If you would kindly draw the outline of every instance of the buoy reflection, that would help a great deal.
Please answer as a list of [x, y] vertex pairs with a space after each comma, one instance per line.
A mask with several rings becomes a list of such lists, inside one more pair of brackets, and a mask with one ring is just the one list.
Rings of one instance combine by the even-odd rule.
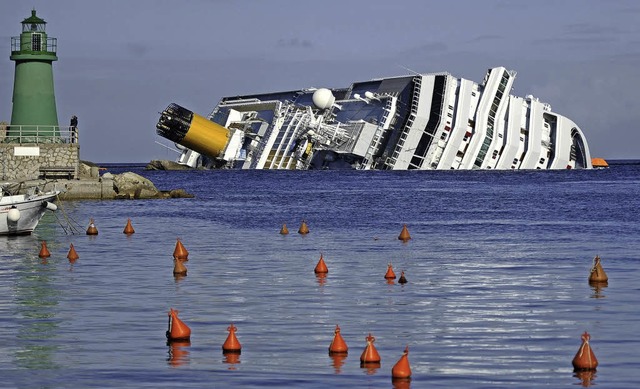
[[367, 375], [372, 375], [377, 373], [378, 369], [380, 369], [382, 363], [378, 362], [361, 362], [361, 365], [360, 365], [362, 369], [365, 369]]
[[316, 274], [316, 279], [318, 283], [319, 286], [323, 286], [326, 284], [327, 278], [327, 274], [325, 273], [320, 273]]
[[393, 389], [410, 389], [411, 387], [411, 379], [409, 378], [392, 378], [392, 383]]
[[334, 372], [339, 375], [342, 371], [342, 366], [343, 366], [348, 355], [347, 353], [330, 353], [329, 356], [331, 359], [331, 364], [334, 368]]
[[574, 372], [574, 377], [575, 377], [581, 381], [581, 386], [584, 387], [589, 387], [592, 385], [592, 381], [596, 378], [596, 371], [592, 370], [587, 370], [583, 371], [578, 371]]
[[229, 364], [228, 370], [236, 370], [236, 368], [234, 365], [241, 363], [240, 360], [240, 353], [232, 352], [230, 353], [224, 353], [224, 358], [223, 363]]
[[168, 360], [169, 365], [173, 367], [177, 367], [189, 362], [189, 352], [187, 349], [190, 345], [190, 341], [166, 341], [169, 347], [168, 354], [169, 355]]
[[591, 283], [590, 286], [593, 292], [592, 296], [590, 297], [595, 298], [603, 298], [606, 296], [601, 292], [609, 285], [605, 284]]

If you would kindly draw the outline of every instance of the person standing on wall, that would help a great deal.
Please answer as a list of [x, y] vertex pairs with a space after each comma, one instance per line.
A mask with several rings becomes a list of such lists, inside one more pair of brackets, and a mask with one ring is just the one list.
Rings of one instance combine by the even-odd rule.
[[71, 139], [71, 143], [77, 143], [77, 130], [78, 120], [76, 115], [73, 115], [70, 122]]

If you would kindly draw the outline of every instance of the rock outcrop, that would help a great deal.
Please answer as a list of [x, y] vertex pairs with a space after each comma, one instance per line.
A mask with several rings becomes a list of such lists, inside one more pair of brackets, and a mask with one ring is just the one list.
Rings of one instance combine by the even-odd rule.
[[116, 194], [115, 199], [140, 199], [163, 198], [190, 198], [195, 197], [182, 189], [175, 189], [168, 191], [159, 191], [151, 181], [133, 172], [125, 172], [114, 176], [107, 172], [102, 176], [102, 180], [112, 178], [113, 180], [113, 187]]
[[35, 180], [16, 182], [11, 183], [11, 192], [22, 193], [28, 188], [36, 186], [45, 191], [57, 189], [61, 191], [59, 199], [66, 200], [100, 199], [104, 200], [121, 199], [156, 199], [179, 198], [190, 198], [195, 197], [182, 189], [176, 189], [164, 191], [158, 190], [151, 181], [133, 172], [126, 172], [119, 174], [113, 174], [108, 172], [97, 178], [60, 179], [48, 181], [44, 180]]
[[[132, 199], [147, 198], [154, 198], [161, 197], [160, 192], [151, 181], [133, 172], [124, 172], [124, 173], [113, 175], [113, 186], [116, 193], [116, 198]], [[103, 177], [108, 173], [104, 173]]]
[[152, 160], [146, 165], [145, 170], [167, 170], [171, 171], [176, 170], [191, 170], [192, 168], [186, 165], [180, 164], [176, 162], [168, 160]]

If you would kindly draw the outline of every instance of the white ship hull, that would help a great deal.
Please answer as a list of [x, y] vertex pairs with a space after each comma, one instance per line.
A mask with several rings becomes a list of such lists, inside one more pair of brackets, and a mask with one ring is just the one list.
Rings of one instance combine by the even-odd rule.
[[551, 106], [532, 96], [523, 98], [510, 95], [516, 73], [501, 67], [488, 69], [482, 84], [455, 77], [447, 73], [419, 74], [354, 83], [347, 88], [325, 89], [307, 89], [223, 98], [208, 117], [218, 127], [206, 129], [193, 118], [198, 116], [179, 106], [171, 105], [163, 113], [157, 126], [158, 134], [184, 146], [179, 161], [193, 167], [202, 166], [221, 168], [264, 169], [332, 169], [337, 168], [397, 170], [501, 169], [559, 169], [592, 168], [589, 147], [581, 130], [572, 120], [551, 111]]

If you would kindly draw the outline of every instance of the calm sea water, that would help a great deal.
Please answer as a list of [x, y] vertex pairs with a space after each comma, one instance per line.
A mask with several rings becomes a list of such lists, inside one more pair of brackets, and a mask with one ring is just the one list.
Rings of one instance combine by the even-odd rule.
[[[631, 161], [613, 164], [609, 170], [512, 172], [475, 171], [471, 172], [232, 171], [146, 172], [140, 167], [110, 167], [114, 173], [130, 169], [151, 178], [160, 189], [183, 188], [197, 196], [193, 199], [63, 202], [59, 212], [45, 216], [34, 235], [0, 239], [0, 366], [3, 387], [22, 388], [166, 388], [293, 387], [316, 388], [502, 388], [567, 387], [636, 388], [640, 383], [639, 301], [640, 257], [640, 164]], [[584, 331], [591, 333], [591, 344], [600, 364], [593, 377], [577, 377], [571, 364]], [[193, 329], [190, 344], [168, 346], [165, 337], [169, 308], [179, 309], [181, 319]], [[188, 276], [174, 279], [172, 254], [178, 237], [189, 251]], [[391, 370], [407, 344], [413, 376], [411, 382], [392, 382]], [[383, 361], [378, 368], [360, 368], [359, 359], [370, 332]], [[587, 281], [594, 256], [599, 254], [609, 278], [608, 287], [592, 288]], [[241, 356], [227, 357], [220, 350], [232, 321], [243, 348]], [[337, 323], [350, 350], [346, 358], [331, 358], [327, 353]], [[390, 262], [398, 274], [404, 269], [408, 284], [388, 284], [383, 277]], [[321, 253], [330, 271], [325, 279], [317, 279], [313, 271]], [[45, 261], [38, 258], [40, 240], [46, 240], [52, 256]], [[405, 223], [413, 239], [406, 244], [396, 239]], [[72, 242], [81, 258], [72, 264], [65, 258]], [[306, 237], [295, 233], [304, 218], [312, 231]], [[95, 220], [99, 236], [84, 234], [90, 218]], [[121, 232], [130, 217], [136, 232], [129, 237]], [[79, 234], [65, 234], [66, 221], [75, 221]], [[291, 233], [285, 237], [277, 233], [285, 222]]]

